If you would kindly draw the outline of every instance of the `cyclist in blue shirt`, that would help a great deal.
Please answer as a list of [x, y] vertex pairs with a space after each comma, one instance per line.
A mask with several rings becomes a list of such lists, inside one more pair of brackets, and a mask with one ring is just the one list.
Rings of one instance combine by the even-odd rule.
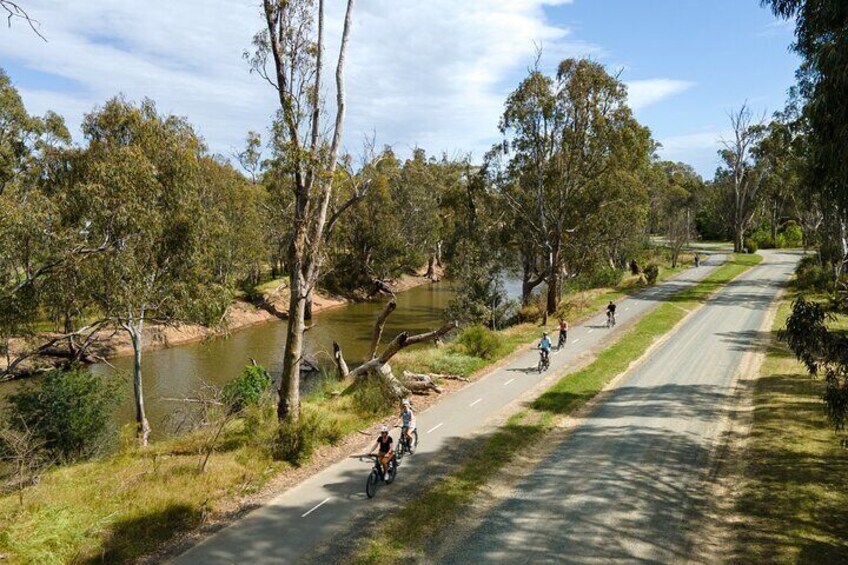
[[552, 343], [549, 337], [547, 332], [543, 332], [542, 338], [539, 344], [539, 348], [544, 359], [548, 362], [549, 358], [550, 352], [552, 348]]

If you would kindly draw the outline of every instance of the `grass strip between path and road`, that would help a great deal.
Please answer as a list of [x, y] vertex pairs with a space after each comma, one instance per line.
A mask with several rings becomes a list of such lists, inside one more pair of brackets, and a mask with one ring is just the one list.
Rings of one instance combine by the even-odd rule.
[[434, 486], [385, 518], [356, 544], [352, 556], [354, 563], [369, 564], [395, 563], [403, 559], [421, 558], [425, 549], [438, 533], [458, 519], [484, 485], [513, 460], [520, 451], [530, 449], [555, 427], [560, 419], [585, 405], [616, 377], [625, 371], [655, 342], [716, 291], [763, 260], [760, 255], [735, 255], [698, 284], [674, 294], [666, 302], [648, 313], [614, 343], [599, 353], [594, 361], [586, 367], [565, 376], [524, 409], [516, 413], [484, 440], [455, 473], [440, 479]]
[[[777, 340], [777, 331], [785, 325], [796, 293], [790, 293], [779, 307], [771, 332], [771, 341], [753, 392], [753, 420], [748, 441], [742, 453], [744, 464], [733, 523], [734, 541], [731, 561], [735, 563], [848, 563], [848, 461], [840, 441], [827, 419], [822, 398], [825, 387], [823, 379], [810, 377], [785, 344]], [[848, 331], [848, 317], [843, 315], [828, 322], [830, 329]]]

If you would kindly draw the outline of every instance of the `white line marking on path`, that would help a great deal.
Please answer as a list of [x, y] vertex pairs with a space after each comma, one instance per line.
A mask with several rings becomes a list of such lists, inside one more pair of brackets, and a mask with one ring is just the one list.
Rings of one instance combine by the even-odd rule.
[[592, 333], [594, 330], [595, 329], [590, 329], [589, 328], [588, 333]]
[[470, 405], [469, 403], [469, 407], [472, 407], [478, 403], [482, 401], [482, 398], [479, 398], [473, 402]]
[[439, 423], [439, 424], [435, 426], [426, 432], [428, 434], [429, 434], [439, 428], [443, 425], [443, 423]]
[[631, 308], [627, 307], [623, 309], [625, 310], [626, 311], [627, 311]]
[[504, 386], [506, 386], [513, 382], [514, 382], [515, 378], [514, 378], [504, 383]]
[[576, 343], [579, 342], [579, 338], [575, 339], [574, 339], [572, 343]]
[[303, 514], [302, 513], [302, 518], [304, 518], [313, 512], [326, 503], [332, 498], [328, 497], [308, 511]]

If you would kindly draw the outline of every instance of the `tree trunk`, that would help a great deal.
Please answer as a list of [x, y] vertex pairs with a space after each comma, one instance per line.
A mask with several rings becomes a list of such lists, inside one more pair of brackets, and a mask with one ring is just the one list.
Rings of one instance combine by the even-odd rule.
[[560, 276], [559, 269], [553, 267], [548, 277], [547, 299], [546, 314], [553, 314], [557, 311], [558, 303], [558, 291], [560, 283], [559, 274]]
[[367, 355], [364, 361], [367, 362], [373, 359], [377, 356], [377, 351], [382, 335], [385, 323], [389, 315], [396, 309], [397, 304], [394, 298], [389, 301], [381, 312], [373, 328], [371, 344]]
[[436, 276], [435, 271], [435, 266], [437, 261], [435, 253], [431, 253], [429, 256], [427, 270], [425, 274], [425, 278], [427, 278], [431, 280], [435, 280]]
[[133, 381], [137, 429], [136, 436], [139, 443], [143, 448], [147, 446], [151, 429], [147, 419], [144, 405], [141, 362], [142, 358], [142, 345], [141, 341], [143, 326], [143, 320], [134, 327], [131, 327], [129, 331], [132, 343], [134, 353], [133, 376]]
[[310, 289], [307, 293], [305, 298], [304, 315], [304, 319], [311, 320], [313, 316], [313, 299], [314, 289]]
[[735, 230], [734, 245], [734, 252], [739, 253], [743, 252], [744, 246], [744, 229], [740, 226], [736, 226]]
[[777, 247], [778, 217], [778, 207], [776, 202], [773, 203], [771, 232], [772, 244], [775, 247]]
[[299, 268], [296, 268], [290, 278], [291, 289], [290, 294], [289, 315], [287, 327], [286, 342], [284, 351], [282, 381], [280, 386], [277, 412], [278, 420], [282, 421], [288, 419], [295, 421], [299, 418], [300, 408], [300, 372], [302, 360], [306, 307], [307, 303], [306, 294], [303, 290], [302, 283], [298, 274]]

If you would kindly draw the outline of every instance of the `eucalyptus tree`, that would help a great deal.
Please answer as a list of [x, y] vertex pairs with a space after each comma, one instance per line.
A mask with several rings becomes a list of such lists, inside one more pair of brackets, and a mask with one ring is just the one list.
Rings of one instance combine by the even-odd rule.
[[35, 344], [12, 355], [8, 346], [10, 337], [29, 335], [40, 316], [49, 288], [59, 289], [67, 295], [67, 289], [54, 284], [56, 278], [63, 276], [77, 264], [104, 247], [106, 242], [89, 245], [99, 236], [92, 233], [90, 238], [83, 238], [79, 226], [64, 222], [55, 194], [56, 177], [65, 175], [69, 168], [69, 156], [75, 152], [69, 148], [70, 136], [62, 118], [50, 111], [43, 117], [32, 116], [27, 112], [19, 95], [6, 74], [0, 69], [0, 342], [6, 359], [3, 374], [15, 372], [21, 363], [43, 348], [51, 346], [56, 340]]
[[738, 253], [743, 250], [745, 233], [751, 226], [763, 198], [762, 181], [765, 172], [764, 163], [758, 163], [755, 158], [754, 150], [762, 138], [764, 129], [761, 121], [757, 121], [748, 105], [744, 104], [738, 109], [729, 113], [732, 132], [732, 138], [722, 140], [723, 149], [718, 152], [724, 164], [716, 173], [716, 182], [723, 188], [724, 198], [724, 217], [733, 236], [734, 251]]
[[671, 263], [673, 268], [677, 266], [680, 254], [690, 242], [694, 231], [695, 208], [699, 197], [703, 191], [704, 181], [690, 165], [665, 161], [656, 164], [662, 175], [662, 187], [655, 205], [658, 211], [658, 225], [661, 232], [666, 236], [671, 255]]
[[293, 231], [288, 251], [288, 270], [290, 294], [286, 340], [283, 358], [283, 371], [277, 412], [279, 420], [300, 418], [300, 369], [303, 356], [303, 343], [308, 302], [317, 283], [324, 264], [327, 229], [333, 222], [328, 213], [332, 198], [346, 109], [344, 76], [346, 55], [352, 24], [354, 0], [347, 0], [335, 69], [336, 102], [334, 120], [328, 129], [322, 122], [326, 114], [324, 102], [325, 0], [263, 0], [264, 28], [254, 38], [254, 52], [245, 54], [255, 72], [268, 82], [277, 93], [282, 147], [286, 157], [294, 200]]
[[254, 285], [259, 282], [260, 268], [269, 255], [265, 232], [264, 209], [267, 199], [267, 193], [263, 188], [247, 180], [229, 164], [204, 155], [199, 162], [198, 195], [203, 216], [204, 244], [201, 249], [201, 262], [209, 268], [217, 283], [229, 288], [244, 281]]
[[561, 63], [555, 76], [550, 78], [535, 68], [508, 98], [499, 127], [505, 138], [489, 155], [489, 168], [495, 172], [494, 185], [511, 213], [511, 224], [525, 242], [523, 268], [524, 296], [544, 281], [547, 285], [547, 312], [554, 313], [561, 294], [561, 282], [570, 259], [579, 263], [581, 256], [568, 257], [568, 251], [584, 248], [588, 237], [593, 250], [604, 244], [608, 229], [622, 213], [630, 212], [616, 179], [640, 184], [640, 177], [626, 174], [628, 168], [647, 166], [653, 147], [649, 132], [637, 123], [626, 103], [626, 86], [615, 77], [609, 75], [601, 65], [587, 60], [568, 59]]
[[803, 113], [809, 125], [809, 145], [803, 183], [807, 193], [820, 195], [825, 223], [833, 225], [822, 250], [832, 256], [838, 272], [844, 273], [848, 268], [848, 99], [845, 95], [848, 90], [848, 8], [843, 0], [761, 0], [762, 4], [770, 7], [777, 16], [794, 20], [796, 41], [792, 48], [803, 58], [798, 74], [800, 91], [805, 103]]
[[200, 193], [202, 143], [187, 122], [173, 116], [159, 116], [152, 101], [146, 100], [138, 107], [116, 97], [85, 117], [82, 129], [88, 144], [81, 166], [84, 170], [84, 180], [71, 186], [66, 201], [67, 213], [85, 219], [90, 228], [107, 234], [115, 246], [97, 258], [97, 273], [88, 281], [87, 287], [103, 318], [127, 334], [134, 352], [133, 379], [137, 436], [141, 445], [147, 445], [150, 429], [145, 410], [141, 367], [144, 329], [148, 323], [170, 324], [181, 322], [212, 323], [223, 315], [230, 298], [227, 288], [215, 280], [214, 263], [204, 260], [209, 239], [203, 222], [206, 218]]

